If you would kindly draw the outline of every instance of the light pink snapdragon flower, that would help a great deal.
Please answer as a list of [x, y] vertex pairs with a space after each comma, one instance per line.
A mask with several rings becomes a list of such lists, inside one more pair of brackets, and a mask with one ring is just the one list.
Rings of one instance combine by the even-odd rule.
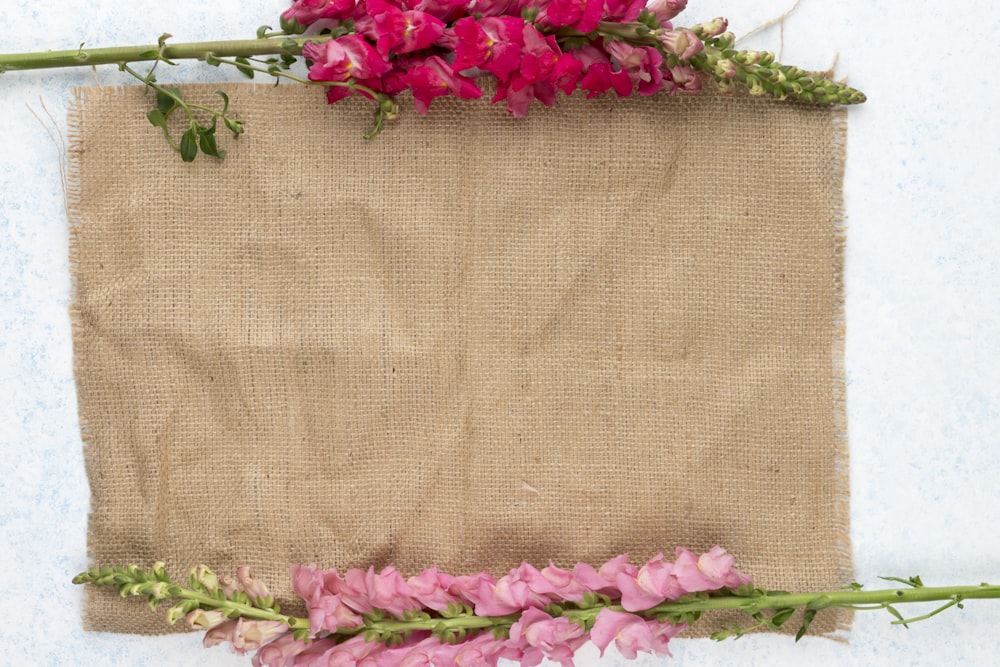
[[602, 657], [612, 640], [623, 657], [634, 660], [640, 652], [649, 652], [663, 656], [669, 656], [668, 644], [669, 640], [686, 629], [686, 624], [674, 625], [647, 620], [633, 614], [603, 608], [598, 615], [590, 634], [591, 639], [598, 648]]
[[750, 582], [750, 578], [734, 570], [735, 558], [717, 544], [708, 552], [699, 556], [683, 548], [677, 548], [674, 566], [674, 573], [680, 585], [689, 592], [712, 591], [725, 587], [736, 588]]
[[687, 0], [652, 0], [646, 5], [646, 9], [652, 13], [660, 23], [669, 21], [681, 13], [686, 8]]

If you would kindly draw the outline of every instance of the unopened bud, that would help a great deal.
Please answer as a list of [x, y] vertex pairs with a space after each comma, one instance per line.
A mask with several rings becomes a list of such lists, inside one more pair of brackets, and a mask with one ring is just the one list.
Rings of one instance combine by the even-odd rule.
[[196, 581], [201, 584], [208, 593], [213, 594], [219, 587], [219, 578], [206, 566], [202, 564], [195, 567], [192, 571], [192, 573]]
[[170, 596], [170, 584], [166, 582], [155, 582], [149, 589], [149, 594], [153, 599], [162, 600]]
[[[195, 609], [186, 615], [184, 618], [185, 625], [190, 629], [195, 630], [210, 630], [224, 623], [227, 619], [220, 610], [209, 610]], [[175, 610], [171, 608], [171, 613]]]
[[736, 65], [732, 60], [726, 59], [721, 59], [716, 62], [714, 70], [715, 75], [720, 78], [731, 79], [736, 77], [737, 71]]
[[692, 29], [700, 38], [707, 38], [716, 37], [723, 34], [728, 29], [728, 20], [722, 17], [718, 17], [713, 20], [696, 25]]

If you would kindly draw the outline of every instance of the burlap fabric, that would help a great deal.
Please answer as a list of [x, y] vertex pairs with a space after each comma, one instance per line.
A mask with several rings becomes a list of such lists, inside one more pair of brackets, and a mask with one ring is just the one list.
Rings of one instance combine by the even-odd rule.
[[[851, 580], [842, 371], [841, 194], [845, 127], [843, 112], [737, 97], [562, 100], [519, 121], [487, 103], [438, 100], [425, 118], [410, 110], [376, 139], [364, 141], [372, 109], [358, 99], [326, 108], [321, 90], [305, 87], [225, 86], [248, 131], [239, 141], [221, 140], [229, 156], [182, 164], [143, 117], [153, 100], [136, 89], [83, 88], [71, 113], [75, 360], [92, 502], [89, 555], [99, 565], [166, 561], [183, 581], [187, 567], [203, 562], [223, 574], [246, 562], [293, 609], [287, 567], [298, 562], [341, 568], [395, 563], [405, 574], [433, 564], [456, 574], [486, 569], [498, 575], [521, 562], [597, 563], [627, 550], [637, 562], [679, 545], [703, 550], [719, 542], [738, 557], [738, 565], [767, 587], [795, 590], [837, 588]], [[90, 593], [85, 610], [87, 628], [121, 632], [163, 632], [163, 619], [106, 591]], [[830, 632], [850, 618], [833, 612], [817, 617], [816, 629]], [[187, 95], [210, 99], [214, 87], [186, 87]]]

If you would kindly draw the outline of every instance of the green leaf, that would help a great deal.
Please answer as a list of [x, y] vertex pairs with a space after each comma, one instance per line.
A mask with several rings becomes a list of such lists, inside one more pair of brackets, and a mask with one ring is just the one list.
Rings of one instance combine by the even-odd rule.
[[168, 88], [157, 91], [157, 107], [165, 116], [177, 106], [177, 101], [182, 94], [178, 88]]
[[221, 151], [218, 149], [213, 128], [213, 129], [199, 133], [199, 144], [201, 151], [207, 155], [218, 158], [224, 157], [226, 151]]
[[214, 67], [218, 67], [221, 65], [221, 61], [212, 53], [207, 53], [203, 61], [208, 65]]
[[229, 130], [233, 132], [234, 136], [237, 137], [245, 131], [244, 124], [240, 121], [227, 117], [223, 118], [224, 123]]
[[194, 160], [197, 154], [198, 149], [197, 144], [197, 134], [194, 128], [189, 128], [182, 136], [180, 144], [180, 150], [183, 161], [190, 162]]
[[235, 58], [235, 62], [237, 63], [237, 69], [246, 76], [251, 79], [255, 78], [254, 77], [254, 71], [251, 67], [248, 58], [240, 56]]
[[908, 625], [907, 625], [903, 616], [899, 611], [892, 606], [886, 603], [885, 609], [892, 615], [901, 622], [902, 625], [908, 629]]
[[166, 129], [166, 118], [163, 113], [158, 109], [154, 109], [147, 113], [147, 118], [152, 125]]
[[797, 609], [793, 608], [784, 608], [777, 610], [770, 618], [770, 623], [776, 627], [779, 627], [785, 623], [794, 613]]
[[161, 49], [165, 46], [166, 40], [167, 40], [173, 37], [173, 35], [168, 33], [163, 33], [158, 39], [158, 45]]
[[923, 587], [924, 585], [919, 575], [916, 575], [906, 579], [895, 577], [878, 577], [883, 580], [897, 582], [915, 588]]
[[818, 611], [810, 609], [805, 612], [802, 625], [796, 635], [794, 640], [797, 642], [804, 636], [807, 631], [809, 626]]
[[259, 39], [266, 39], [267, 37], [266, 33], [273, 28], [267, 25], [261, 25], [256, 32], [256, 37]]
[[281, 44], [283, 50], [289, 53], [293, 53], [299, 50], [298, 42], [290, 38], [286, 38], [288, 39], [283, 40]]
[[214, 92], [223, 99], [224, 105], [221, 113], [224, 115], [228, 109], [229, 103], [229, 97], [224, 91], [218, 90]]
[[135, 60], [146, 60], [155, 59], [159, 57], [160, 53], [159, 50], [152, 49], [145, 51], [141, 52]]

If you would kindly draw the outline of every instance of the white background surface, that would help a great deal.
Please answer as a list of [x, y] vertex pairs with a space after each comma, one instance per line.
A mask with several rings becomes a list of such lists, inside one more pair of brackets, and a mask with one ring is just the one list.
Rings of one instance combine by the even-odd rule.
[[[839, 52], [838, 73], [869, 94], [868, 104], [850, 111], [846, 201], [848, 215], [847, 292], [847, 365], [852, 487], [852, 535], [858, 581], [877, 588], [877, 575], [922, 575], [927, 585], [1000, 583], [1000, 363], [1000, 93], [994, 44], [1000, 31], [1000, 10], [992, 0], [919, 1], [805, 0], [780, 31], [777, 26], [744, 43], [747, 48], [782, 49], [782, 60], [809, 69], [826, 69]], [[199, 635], [142, 637], [81, 632], [81, 591], [68, 581], [87, 566], [85, 539], [89, 498], [78, 431], [69, 316], [68, 234], [61, 188], [59, 153], [28, 107], [43, 115], [40, 98], [62, 129], [72, 86], [96, 82], [90, 70], [55, 70], [0, 75], [0, 554], [0, 663], [10, 665], [249, 665], [221, 648], [202, 650]], [[674, 641], [674, 663], [688, 665], [993, 665], [1000, 661], [1000, 601], [975, 601], [906, 630], [890, 625], [887, 613], [859, 613], [847, 644], [809, 637], [796, 645], [787, 637], [756, 636], [719, 644], [704, 640]], [[261, 23], [276, 24], [284, 0], [129, 0], [0, 0], [1, 52], [149, 43], [168, 31], [179, 41], [250, 38]], [[686, 24], [725, 14], [738, 35], [790, 8], [792, 0], [727, 1], [691, 0]], [[180, 82], [240, 77], [195, 65], [164, 71], [161, 79]], [[579, 665], [661, 664], [656, 658], [627, 664], [612, 651], [601, 661], [589, 646]], [[95, 74], [104, 84], [127, 82], [112, 66]]]

